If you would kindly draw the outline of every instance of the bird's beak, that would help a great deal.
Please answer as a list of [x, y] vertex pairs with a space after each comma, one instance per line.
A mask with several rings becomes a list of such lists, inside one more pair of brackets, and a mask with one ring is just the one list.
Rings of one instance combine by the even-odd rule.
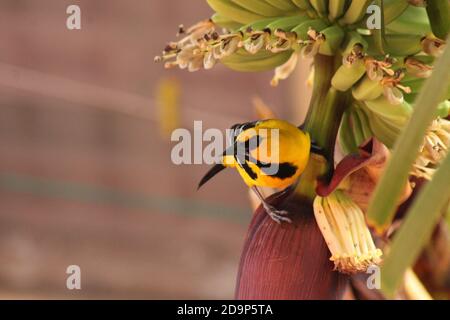
[[209, 180], [221, 171], [226, 168], [224, 165], [220, 164], [216, 164], [205, 174], [199, 183], [198, 186], [197, 190]]

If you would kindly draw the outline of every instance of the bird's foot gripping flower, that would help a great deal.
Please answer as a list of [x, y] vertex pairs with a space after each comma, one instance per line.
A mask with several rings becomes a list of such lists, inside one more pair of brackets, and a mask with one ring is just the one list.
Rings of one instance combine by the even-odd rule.
[[373, 240], [370, 232], [366, 224], [363, 212], [351, 199], [340, 190], [336, 190], [331, 194], [326, 197], [317, 196], [314, 201], [314, 214], [318, 225], [332, 255], [330, 259], [334, 262], [335, 269], [343, 273], [348, 273], [365, 272], [370, 265], [378, 265], [381, 261], [382, 251], [376, 247]]

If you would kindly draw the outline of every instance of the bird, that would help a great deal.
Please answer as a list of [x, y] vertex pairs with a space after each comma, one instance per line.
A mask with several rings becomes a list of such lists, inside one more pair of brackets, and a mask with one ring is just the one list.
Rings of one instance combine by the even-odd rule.
[[263, 187], [279, 188], [285, 192], [292, 186], [296, 185], [300, 176], [305, 169], [309, 159], [311, 147], [311, 140], [309, 134], [302, 130], [302, 126], [297, 127], [284, 120], [276, 119], [267, 119], [232, 125], [229, 137], [228, 146], [218, 160], [199, 182], [198, 189], [213, 177], [226, 168], [232, 168], [236, 169], [246, 184], [257, 196], [268, 215], [277, 223], [286, 222], [291, 222], [290, 218], [286, 216], [288, 212], [284, 210], [278, 210], [266, 201], [258, 188]]

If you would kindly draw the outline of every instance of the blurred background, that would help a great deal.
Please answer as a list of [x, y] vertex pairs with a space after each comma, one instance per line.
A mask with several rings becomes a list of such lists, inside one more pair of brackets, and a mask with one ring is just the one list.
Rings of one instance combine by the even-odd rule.
[[[169, 155], [175, 143], [170, 141], [170, 131], [178, 126], [192, 130], [194, 120], [203, 120], [203, 128], [228, 128], [234, 123], [254, 120], [256, 116], [251, 100], [257, 95], [281, 117], [300, 122], [308, 94], [293, 84], [304, 83], [307, 72], [300, 72], [274, 89], [269, 86], [272, 73], [239, 74], [219, 65], [212, 71], [191, 73], [179, 70], [167, 70], [152, 61], [168, 41], [174, 39], [179, 23], [187, 26], [210, 16], [211, 12], [205, 1], [161, 0], [0, 0], [0, 298], [90, 298], [203, 299], [232, 298], [240, 252], [251, 215], [247, 189], [235, 171], [223, 173], [197, 193], [196, 184], [207, 169], [206, 165], [173, 165]], [[81, 7], [81, 30], [66, 29], [67, 6], [75, 4]], [[66, 268], [70, 265], [80, 265], [82, 290], [68, 290]], [[294, 96], [305, 104], [293, 107]]]

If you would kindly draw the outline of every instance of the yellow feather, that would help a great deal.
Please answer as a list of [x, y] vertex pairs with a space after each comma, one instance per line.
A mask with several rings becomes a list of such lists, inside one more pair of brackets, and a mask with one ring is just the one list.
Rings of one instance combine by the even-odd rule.
[[[256, 178], [252, 178], [246, 171], [246, 170], [227, 157], [228, 166], [236, 168], [246, 184], [250, 187], [255, 186], [260, 186], [276, 188], [284, 188], [296, 182], [296, 181], [304, 170], [309, 159], [310, 147], [310, 140], [309, 135], [298, 128], [285, 121], [276, 119], [259, 121], [254, 128], [248, 129], [239, 134], [235, 141], [244, 142], [256, 134], [263, 138], [259, 145], [256, 149], [250, 151], [251, 156], [255, 159], [264, 163], [273, 165], [288, 164], [295, 168], [295, 173], [286, 177], [277, 176], [277, 173], [269, 175], [265, 174], [261, 168], [256, 164], [251, 162], [247, 162], [248, 166], [256, 174]], [[278, 135], [273, 131], [270, 129], [277, 129]]]

